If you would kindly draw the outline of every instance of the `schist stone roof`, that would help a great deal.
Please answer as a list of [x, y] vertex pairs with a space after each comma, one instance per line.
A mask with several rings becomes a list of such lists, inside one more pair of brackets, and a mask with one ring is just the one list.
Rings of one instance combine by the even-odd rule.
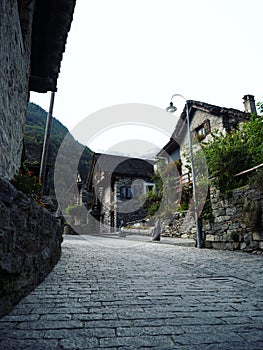
[[[236, 109], [217, 106], [202, 102], [193, 100], [188, 100], [187, 103], [188, 104], [190, 121], [190, 123], [194, 115], [195, 111], [199, 110], [205, 112], [215, 116], [219, 116], [223, 117], [224, 126], [227, 130], [229, 120], [233, 120], [239, 122], [246, 120], [249, 120], [250, 114]], [[172, 136], [170, 140], [156, 156], [161, 156], [164, 151], [170, 153], [177, 149], [179, 145], [187, 131], [186, 114], [186, 104], [182, 112], [174, 131]]]
[[[237, 118], [244, 120], [245, 119], [249, 119], [250, 113], [243, 112], [239, 110], [231, 108], [222, 107], [198, 101], [192, 100], [188, 100], [190, 101], [187, 101], [189, 107], [189, 111], [190, 117], [193, 110], [200, 110], [211, 114], [216, 116], [216, 115], [220, 116], [224, 115], [225, 116]], [[186, 105], [180, 117], [183, 121], [186, 117]]]
[[143, 176], [147, 177], [153, 173], [153, 161], [140, 159], [138, 158], [134, 158], [122, 156], [103, 154], [96, 153], [95, 155], [98, 166], [106, 173], [113, 173], [116, 175]]
[[95, 153], [93, 157], [93, 163], [91, 167], [91, 171], [89, 175], [88, 184], [87, 186], [89, 190], [92, 186], [93, 178], [97, 172], [103, 172], [107, 176], [111, 176], [112, 180], [113, 180], [119, 177], [125, 177], [129, 176], [135, 178], [141, 178], [148, 179], [154, 174], [153, 163], [155, 163], [151, 160], [147, 160], [122, 156], [103, 154], [99, 153]]
[[31, 61], [31, 73], [29, 85], [30, 90], [44, 93], [48, 91], [57, 91], [57, 81], [63, 54], [64, 53], [68, 34], [73, 18], [73, 14], [75, 6], [76, 0], [36, 0], [32, 32]]

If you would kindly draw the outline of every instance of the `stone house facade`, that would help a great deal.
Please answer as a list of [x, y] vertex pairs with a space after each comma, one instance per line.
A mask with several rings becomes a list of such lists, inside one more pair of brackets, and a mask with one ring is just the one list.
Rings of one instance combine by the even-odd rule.
[[58, 0], [19, 0], [9, 1], [5, 0], [0, 2], [0, 56], [1, 66], [0, 91], [0, 177], [9, 180], [17, 173], [20, 166], [23, 146], [23, 133], [29, 96], [29, 91], [43, 92], [56, 91], [57, 81], [60, 65], [72, 19], [75, 4], [75, 0], [69, 0], [62, 2]]
[[[205, 247], [209, 248], [234, 250], [238, 249], [246, 251], [263, 250], [263, 215], [262, 188], [259, 188], [247, 186], [235, 189], [230, 198], [223, 198], [218, 190], [214, 186], [210, 186], [209, 191], [213, 219], [206, 219], [202, 218], [202, 234]], [[240, 111], [233, 109], [218, 107], [195, 101], [189, 101], [190, 128], [194, 139], [198, 135], [198, 140], [207, 141], [211, 140], [211, 132], [220, 132], [224, 133], [229, 132], [240, 124], [249, 120], [251, 113], [256, 113], [256, 109], [254, 97], [250, 95], [245, 95], [244, 100], [245, 112]], [[186, 118], [186, 108], [182, 114], [171, 139], [158, 154], [158, 156], [164, 158], [167, 163], [180, 160], [182, 161], [182, 172], [186, 170], [184, 163], [185, 160], [182, 154], [188, 145], [187, 125], [184, 122]], [[178, 212], [174, 213], [172, 218], [163, 222], [163, 234], [174, 236], [195, 238], [196, 234], [196, 229], [193, 217], [189, 212]]]
[[30, 71], [31, 39], [34, 3], [26, 0], [23, 9], [19, 9], [19, 1], [0, 1], [0, 52], [1, 68], [0, 91], [0, 142], [1, 148], [0, 155], [1, 159], [0, 166], [0, 177], [7, 179], [11, 179], [20, 166], [23, 143], [23, 130], [25, 119], [29, 91], [28, 87]]
[[154, 173], [153, 165], [152, 161], [135, 158], [95, 153], [87, 185], [88, 192], [92, 194], [93, 201], [90, 208], [91, 214], [97, 221], [101, 223], [100, 228], [101, 231], [112, 231], [121, 226], [130, 222], [141, 220], [146, 216], [146, 210], [143, 206], [141, 196], [154, 189], [155, 184], [151, 182], [151, 178]]
[[[187, 101], [189, 110], [190, 128], [192, 135], [192, 140], [205, 141], [211, 140], [211, 132], [216, 132], [220, 133], [231, 132], [231, 130], [237, 128], [240, 123], [248, 121], [251, 113], [256, 113], [255, 101], [253, 96], [247, 95], [243, 97], [244, 101], [245, 112], [236, 109], [221, 107], [202, 102], [191, 100]], [[169, 141], [157, 155], [158, 158], [162, 158], [168, 163], [181, 160], [181, 171], [184, 175], [187, 171], [186, 160], [184, 156], [184, 152], [189, 153], [189, 145], [187, 129], [186, 106], [185, 106], [174, 131]]]

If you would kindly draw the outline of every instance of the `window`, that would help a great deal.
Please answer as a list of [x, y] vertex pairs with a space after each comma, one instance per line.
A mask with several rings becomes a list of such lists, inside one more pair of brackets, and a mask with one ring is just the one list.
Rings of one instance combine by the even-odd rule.
[[152, 192], [154, 187], [152, 186], [154, 185], [148, 185], [147, 188], [147, 192]]
[[121, 186], [119, 189], [119, 199], [124, 200], [131, 199], [132, 197], [132, 191], [131, 187]]
[[196, 137], [200, 140], [204, 139], [210, 132], [211, 131], [210, 122], [208, 119], [204, 121], [200, 126], [195, 129], [195, 133]]
[[154, 183], [146, 182], [148, 183], [144, 183], [144, 194], [146, 194], [150, 192], [153, 193], [155, 192], [155, 185]]

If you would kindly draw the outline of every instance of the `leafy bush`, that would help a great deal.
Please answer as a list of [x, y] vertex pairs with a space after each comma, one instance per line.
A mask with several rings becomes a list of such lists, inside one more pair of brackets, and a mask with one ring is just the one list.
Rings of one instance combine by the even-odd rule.
[[182, 191], [181, 186], [179, 174], [181, 164], [177, 161], [172, 163], [159, 165], [159, 171], [152, 177], [151, 182], [155, 182], [155, 191], [149, 192], [146, 196], [145, 206], [147, 209], [147, 214], [152, 217], [160, 208], [160, 215], [166, 216], [172, 212], [178, 207], [179, 203], [180, 196]]
[[163, 192], [163, 184], [162, 179], [159, 172], [158, 174], [158, 172], [152, 176], [151, 181], [151, 182], [155, 183], [155, 191], [150, 191], [145, 195], [142, 196], [141, 201], [144, 202], [144, 206], [147, 210], [147, 215], [149, 216], [153, 216], [158, 210], [160, 206], [162, 200]]
[[235, 130], [230, 133], [225, 134], [221, 133], [217, 134], [216, 133], [212, 134], [213, 140], [208, 143], [203, 143], [203, 150], [206, 157], [210, 175], [214, 180], [215, 185], [220, 189], [221, 193], [228, 195], [235, 188], [245, 184], [244, 178], [234, 176], [238, 173], [253, 167], [263, 162], [263, 120], [262, 116], [252, 115], [250, 121], [243, 124], [239, 130]]
[[84, 207], [80, 205], [72, 205], [68, 206], [65, 210], [65, 213], [68, 215], [77, 217], [81, 217], [82, 214], [86, 212], [86, 211], [85, 207]]

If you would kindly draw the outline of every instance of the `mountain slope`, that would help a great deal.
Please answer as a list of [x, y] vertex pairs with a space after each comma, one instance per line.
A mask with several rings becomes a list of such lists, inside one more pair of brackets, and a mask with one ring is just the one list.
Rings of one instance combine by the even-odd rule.
[[[39, 106], [33, 103], [29, 103], [26, 120], [24, 141], [25, 139], [25, 153], [27, 162], [40, 164], [44, 137], [47, 112]], [[60, 121], [53, 117], [52, 120], [51, 132], [48, 153], [47, 166], [53, 175], [56, 158], [59, 148], [66, 135], [70, 141], [72, 154], [78, 149], [83, 146], [77, 141], [73, 137], [68, 130]], [[81, 177], [85, 180], [88, 175], [93, 153], [91, 150], [86, 147], [85, 148], [79, 163], [79, 170]], [[67, 162], [71, 163], [71, 157], [69, 153]], [[75, 180], [76, 174], [68, 174]]]

